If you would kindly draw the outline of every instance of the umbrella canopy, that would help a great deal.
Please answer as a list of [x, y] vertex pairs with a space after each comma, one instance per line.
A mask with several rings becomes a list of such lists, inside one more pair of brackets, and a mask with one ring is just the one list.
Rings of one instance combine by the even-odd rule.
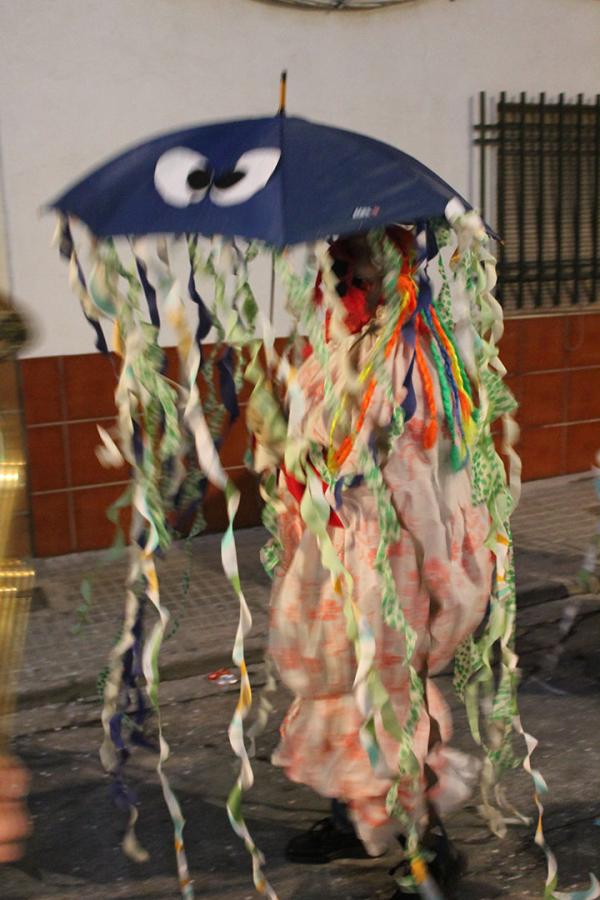
[[448, 200], [457, 196], [466, 208], [471, 208], [447, 183], [411, 156], [387, 144], [358, 133], [314, 123], [295, 117], [280, 116], [224, 122], [172, 132], [145, 142], [121, 154], [88, 175], [49, 205], [63, 213], [83, 220], [97, 237], [167, 233], [192, 233], [256, 239], [281, 247], [339, 234], [351, 234], [393, 223], [411, 223], [443, 216]]

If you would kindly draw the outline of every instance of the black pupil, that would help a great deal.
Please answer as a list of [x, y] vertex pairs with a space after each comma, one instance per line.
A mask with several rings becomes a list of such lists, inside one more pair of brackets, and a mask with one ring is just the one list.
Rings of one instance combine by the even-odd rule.
[[194, 190], [201, 190], [206, 188], [210, 183], [210, 173], [203, 169], [195, 169], [190, 172], [187, 177], [187, 183], [190, 188]]
[[241, 179], [245, 177], [246, 172], [242, 170], [235, 170], [233, 171], [227, 172], [215, 178], [214, 183], [217, 188], [222, 189], [226, 189], [231, 187], [238, 183]]

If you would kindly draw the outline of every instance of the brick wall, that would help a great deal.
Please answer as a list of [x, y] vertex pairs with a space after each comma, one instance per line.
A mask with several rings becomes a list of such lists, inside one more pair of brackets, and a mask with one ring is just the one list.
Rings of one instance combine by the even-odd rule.
[[[35, 555], [46, 556], [109, 546], [113, 538], [112, 525], [105, 519], [105, 508], [121, 494], [127, 482], [127, 470], [105, 470], [97, 461], [94, 450], [98, 442], [96, 422], [109, 427], [114, 420], [114, 400], [115, 374], [112, 360], [96, 353], [73, 356], [30, 359], [21, 361], [27, 443], [30, 466], [31, 510]], [[500, 353], [510, 373], [508, 381], [520, 404], [521, 443], [518, 449], [523, 459], [523, 478], [528, 480], [588, 470], [600, 445], [600, 314], [580, 314], [507, 320]], [[242, 397], [242, 415], [228, 435], [222, 453], [224, 465], [243, 493], [237, 521], [240, 526], [258, 524], [260, 506], [255, 477], [242, 467], [246, 440], [244, 413], [248, 391]], [[222, 530], [226, 521], [223, 495], [209, 487], [205, 512], [210, 531]], [[175, 353], [168, 350], [168, 362], [175, 372]]]
[[508, 382], [519, 403], [518, 419], [521, 429], [521, 440], [518, 448], [523, 464], [523, 479], [529, 480], [589, 470], [600, 444], [600, 313], [508, 319], [501, 347], [501, 356], [509, 372]]
[[[95, 353], [69, 356], [26, 359], [21, 361], [27, 446], [28, 450], [34, 552], [36, 556], [49, 556], [110, 546], [115, 528], [106, 518], [105, 511], [122, 493], [127, 484], [128, 472], [126, 465], [119, 470], [102, 468], [96, 457], [95, 449], [99, 442], [96, 424], [109, 428], [115, 420], [114, 392], [116, 380], [113, 358]], [[256, 478], [243, 467], [245, 443], [244, 401], [240, 418], [231, 428], [222, 455], [225, 468], [241, 490], [242, 498], [236, 521], [241, 527], [257, 523], [260, 514]], [[226, 521], [225, 503], [222, 495], [211, 487], [207, 491], [205, 513], [209, 530], [222, 530]], [[167, 356], [173, 375], [176, 368], [175, 352], [169, 349]]]

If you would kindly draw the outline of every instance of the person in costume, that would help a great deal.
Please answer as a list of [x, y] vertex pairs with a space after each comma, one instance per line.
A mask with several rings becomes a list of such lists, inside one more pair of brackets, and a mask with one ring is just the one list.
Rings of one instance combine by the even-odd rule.
[[[347, 486], [329, 517], [329, 533], [337, 554], [354, 581], [354, 602], [368, 621], [375, 638], [375, 662], [401, 725], [406, 720], [410, 701], [403, 635], [383, 622], [379, 579], [374, 564], [380, 541], [380, 528], [374, 496], [359, 474], [358, 454], [350, 436], [356, 431], [377, 456], [401, 526], [401, 537], [388, 551], [400, 606], [418, 638], [412, 662], [426, 685], [425, 700], [412, 745], [421, 767], [421, 788], [416, 799], [407, 788], [404, 804], [419, 820], [425, 843], [438, 849], [438, 878], [442, 881], [459, 863], [442, 830], [439, 816], [466, 801], [478, 772], [471, 758], [450, 748], [451, 722], [447, 707], [432, 677], [451, 661], [459, 644], [477, 628], [484, 615], [491, 590], [492, 556], [484, 544], [489, 528], [488, 510], [471, 502], [471, 473], [467, 459], [458, 472], [450, 465], [451, 438], [444, 415], [444, 403], [428, 345], [418, 331], [413, 341], [400, 339], [387, 359], [396, 403], [405, 406], [405, 427], [390, 453], [384, 438], [394, 410], [388, 396], [376, 385], [367, 405], [364, 388], [349, 395], [351, 426], [348, 436], [337, 435], [324, 401], [324, 372], [308, 344], [297, 375], [307, 400], [301, 430], [305, 438], [322, 446], [323, 452]], [[275, 573], [271, 601], [270, 652], [284, 683], [296, 695], [281, 728], [281, 739], [272, 759], [293, 780], [332, 800], [332, 814], [289, 842], [286, 855], [292, 861], [318, 864], [345, 857], [379, 856], [398, 843], [399, 822], [386, 812], [386, 797], [398, 765], [398, 745], [376, 719], [376, 729], [387, 772], [375, 772], [359, 736], [363, 722], [353, 689], [357, 663], [347, 632], [342, 603], [333, 589], [331, 575], [322, 565], [317, 539], [303, 521], [299, 505], [305, 488], [282, 465], [278, 493], [284, 509], [278, 521], [283, 557]], [[378, 338], [385, 313], [382, 286], [385, 274], [366, 235], [336, 241], [330, 245], [331, 270], [341, 305], [341, 328], [328, 310], [324, 325], [331, 377], [338, 387], [349, 372], [361, 372]], [[404, 259], [400, 277], [416, 298], [417, 249], [413, 230], [398, 227], [386, 230]], [[314, 302], [322, 304], [323, 277], [318, 274]], [[407, 315], [404, 328], [414, 327], [414, 319]]]

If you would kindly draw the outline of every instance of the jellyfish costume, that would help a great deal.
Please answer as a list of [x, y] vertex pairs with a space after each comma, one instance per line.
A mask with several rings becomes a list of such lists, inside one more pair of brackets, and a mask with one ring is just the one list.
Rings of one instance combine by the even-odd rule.
[[[103, 462], [131, 467], [131, 485], [118, 505], [131, 504], [130, 561], [122, 636], [112, 652], [104, 693], [102, 759], [130, 816], [123, 849], [134, 858], [145, 858], [133, 828], [139, 812], [123, 772], [131, 744], [142, 739], [148, 697], [159, 729], [158, 773], [172, 820], [182, 896], [194, 896], [183, 843], [183, 815], [164, 768], [169, 752], [160, 719], [158, 661], [170, 614], [161, 598], [155, 559], [173, 540], [173, 514], [187, 514], [194, 535], [202, 526], [200, 497], [207, 482], [224, 492], [229, 523], [222, 540], [222, 563], [240, 610], [232, 659], [240, 674], [239, 698], [228, 732], [240, 771], [227, 802], [229, 819], [251, 855], [255, 888], [268, 898], [278, 896], [264, 874], [264, 860], [243, 819], [242, 796], [254, 783], [249, 749], [267, 715], [268, 698], [261, 700], [250, 736], [244, 731], [253, 698], [243, 651], [252, 620], [238, 572], [233, 527], [240, 494], [219, 459], [243, 384], [248, 383], [249, 466], [260, 476], [264, 523], [271, 535], [261, 558], [273, 581], [270, 656], [297, 697], [284, 723], [275, 761], [293, 778], [347, 801], [365, 846], [377, 853], [390, 823], [405, 834], [410, 886], [424, 897], [435, 896], [419, 843], [424, 802], [451, 803], [448, 773], [457, 760], [444, 745], [450, 730], [444, 705], [428, 677], [454, 657], [455, 688], [467, 707], [472, 733], [482, 752], [480, 808], [493, 831], [501, 835], [514, 812], [500, 786], [502, 772], [522, 762], [533, 779], [539, 818], [536, 839], [547, 855], [546, 898], [571, 897], [556, 891], [556, 863], [541, 830], [543, 779], [530, 760], [536, 741], [522, 729], [516, 704], [515, 593], [510, 517], [519, 495], [520, 465], [515, 451], [514, 399], [505, 385], [498, 347], [503, 328], [501, 307], [493, 296], [496, 277], [488, 229], [464, 199], [421, 163], [388, 145], [364, 136], [285, 115], [202, 126], [157, 137], [122, 153], [80, 181], [50, 205], [58, 212], [57, 243], [99, 350], [107, 352], [106, 325], [119, 363], [115, 432], [101, 430]], [[384, 274], [380, 301], [372, 314], [343, 294], [332, 238], [363, 233]], [[275, 341], [274, 327], [255, 299], [251, 275], [256, 258], [267, 254], [294, 324], [287, 342]], [[159, 337], [165, 319], [176, 336], [180, 378], [167, 378]], [[508, 476], [491, 431], [499, 423]], [[512, 746], [515, 731], [526, 741], [520, 758]], [[172, 262], [184, 255], [188, 263], [184, 277]], [[585, 899], [600, 896], [594, 876]], [[435, 779], [424, 785], [425, 761]]]

